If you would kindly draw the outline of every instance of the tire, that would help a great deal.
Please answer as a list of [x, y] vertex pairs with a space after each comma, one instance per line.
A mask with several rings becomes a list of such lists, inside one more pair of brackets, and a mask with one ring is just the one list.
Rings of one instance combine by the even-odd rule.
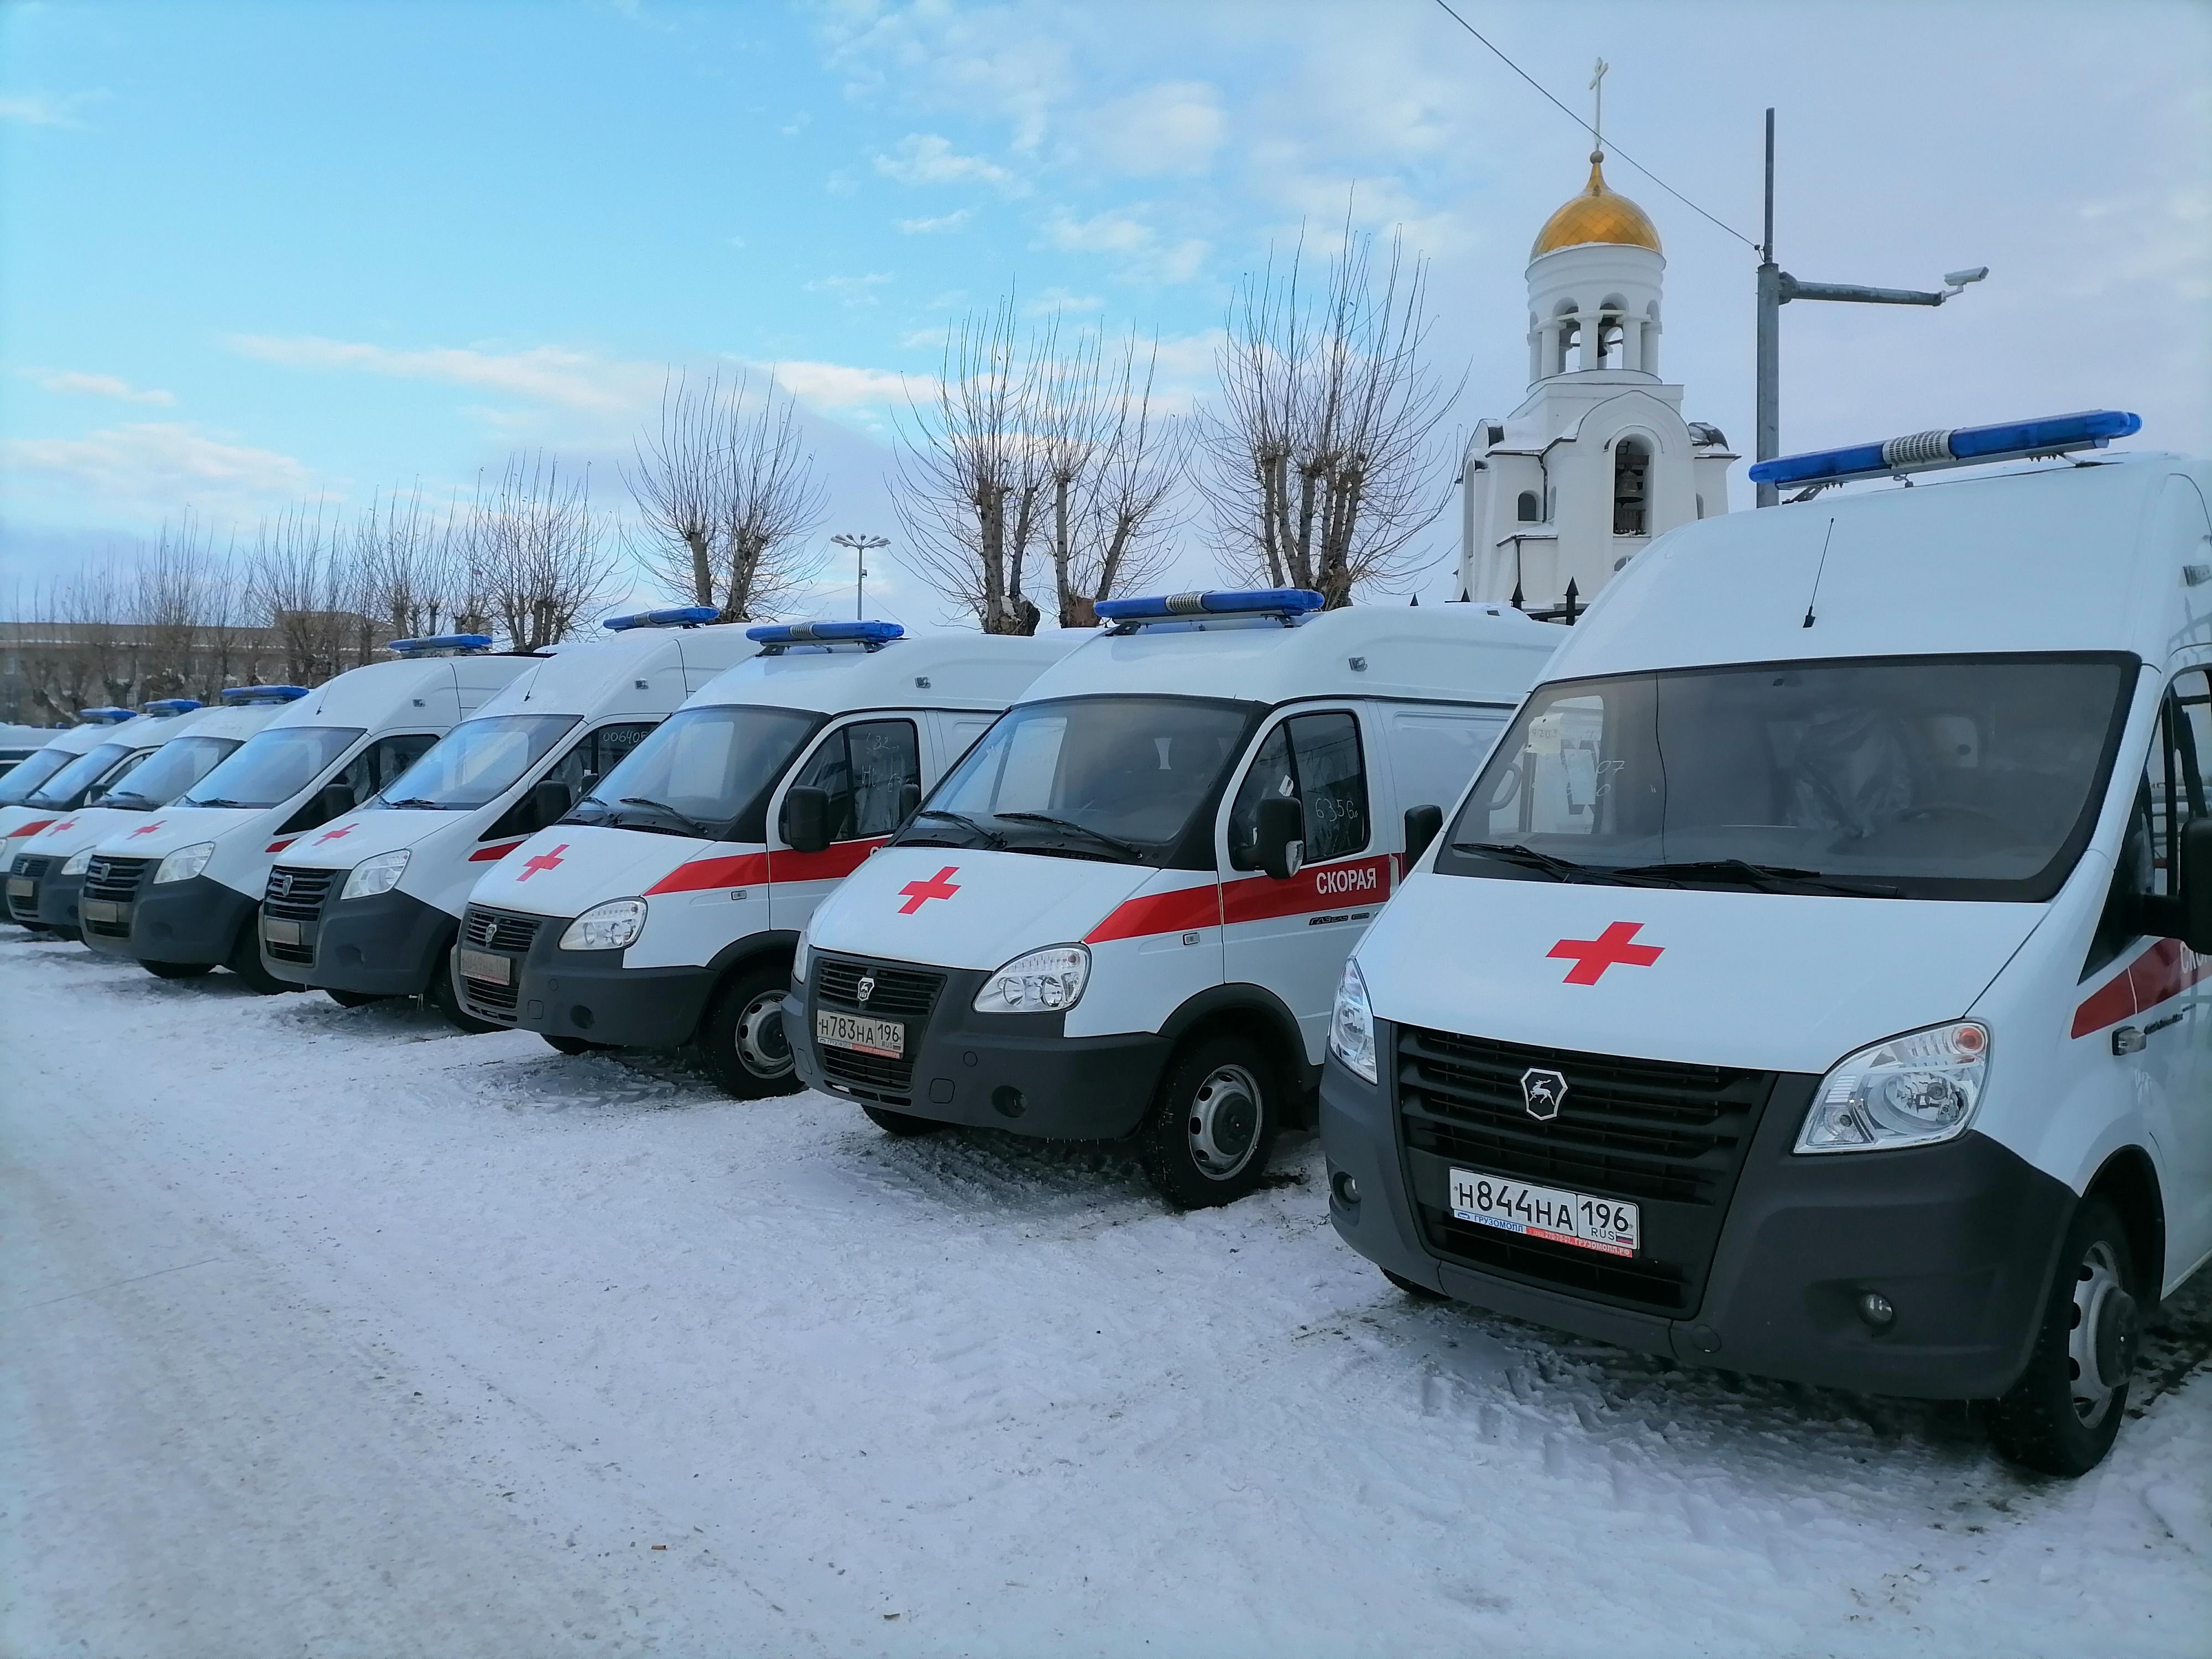
[[380, 994], [359, 993], [325, 988], [325, 994], [332, 1001], [343, 1008], [352, 1009], [391, 1000], [389, 997]]
[[2110, 1450], [2124, 1418], [2131, 1372], [2136, 1358], [2142, 1320], [2130, 1286], [2136, 1281], [2127, 1236], [2114, 1206], [2099, 1195], [2078, 1205], [2056, 1269], [2031, 1357], [2021, 1379], [1988, 1410], [1990, 1437], [2002, 1455], [2013, 1462], [2045, 1474], [2074, 1479], [2093, 1469]]
[[542, 1040], [558, 1053], [571, 1057], [609, 1050], [613, 1046], [581, 1038], [540, 1033]]
[[450, 1025], [463, 1034], [479, 1035], [507, 1029], [495, 1023], [481, 1020], [468, 1012], [460, 1000], [452, 975], [452, 953], [450, 946], [441, 957], [423, 994], [425, 1003], [441, 1015]]
[[757, 1099], [790, 1095], [802, 1089], [782, 1024], [781, 1003], [789, 987], [790, 973], [788, 961], [758, 963], [738, 970], [719, 992], [701, 1026], [693, 1045], [704, 1070], [727, 1093], [737, 1099]]
[[148, 972], [161, 979], [176, 981], [201, 977], [212, 972], [216, 964], [142, 961], [141, 964]]
[[301, 988], [269, 972], [260, 959], [256, 920], [249, 916], [225, 966], [258, 994], [268, 995], [290, 992]]
[[896, 1137], [912, 1138], [938, 1133], [951, 1127], [949, 1124], [876, 1106], [862, 1105], [863, 1114], [882, 1131]]
[[1149, 1116], [1140, 1130], [1143, 1168], [1161, 1195], [1179, 1210], [1231, 1204], [1254, 1190], [1265, 1170], [1281, 1120], [1281, 1087], [1277, 1069], [1259, 1045], [1239, 1033], [1222, 1033], [1187, 1046], [1171, 1062]]
[[1381, 1270], [1390, 1284], [1403, 1294], [1418, 1302], [1431, 1303], [1447, 1301], [1449, 1297], [1443, 1292], [1385, 1268]]

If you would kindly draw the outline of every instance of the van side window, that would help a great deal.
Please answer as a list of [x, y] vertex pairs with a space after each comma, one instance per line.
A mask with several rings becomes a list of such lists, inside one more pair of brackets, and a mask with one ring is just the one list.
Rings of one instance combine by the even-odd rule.
[[917, 730], [911, 720], [857, 722], [830, 733], [795, 777], [793, 785], [822, 788], [830, 797], [829, 821], [833, 842], [888, 836], [898, 827], [902, 792], [908, 783], [919, 789], [921, 782]]
[[[569, 805], [573, 807], [655, 729], [655, 721], [621, 723], [602, 726], [583, 736], [545, 772], [540, 782], [560, 782], [568, 787]], [[552, 820], [544, 819], [532, 792], [526, 792], [496, 822], [483, 831], [480, 839], [486, 841], [532, 833]]]
[[1277, 726], [1260, 745], [1232, 807], [1229, 833], [1231, 865], [1241, 869], [1256, 867], [1249, 851], [1256, 839], [1258, 804], [1271, 797], [1298, 799], [1303, 805], [1305, 861], [1315, 865], [1362, 851], [1370, 836], [1368, 794], [1356, 716], [1344, 711], [1294, 716]]
[[2139, 779], [2111, 890], [2082, 971], [2084, 978], [2116, 959], [2143, 931], [2136, 900], [2170, 896], [2182, 826], [2191, 818], [2209, 813], [2205, 763], [2212, 758], [2212, 684], [2204, 670], [2192, 670], [2178, 676], [2160, 711], [2157, 731]]
[[1393, 774], [1401, 806], [1432, 805], [1449, 812], [1480, 767], [1507, 720], [1503, 710], [1462, 714], [1425, 708], [1393, 710], [1389, 718], [1389, 741]]
[[[438, 741], [434, 735], [416, 733], [383, 738], [371, 744], [329, 781], [331, 785], [343, 785], [351, 793], [353, 806], [358, 806], [395, 781]], [[322, 792], [319, 788], [281, 828], [279, 834], [297, 834], [329, 820], [322, 810]]]

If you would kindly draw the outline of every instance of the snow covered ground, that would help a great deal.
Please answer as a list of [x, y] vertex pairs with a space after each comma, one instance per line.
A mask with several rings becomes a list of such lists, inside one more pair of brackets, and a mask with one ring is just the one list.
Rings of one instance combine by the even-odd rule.
[[1224, 1212], [1166, 1214], [1119, 1151], [975, 1137], [896, 1142], [821, 1096], [742, 1107], [671, 1066], [558, 1056], [525, 1034], [460, 1038], [421, 1012], [250, 995], [227, 976], [179, 984], [6, 930], [0, 969], [0, 1648], [11, 1655], [828, 1654], [2196, 1655], [2212, 1646], [2212, 1296], [2192, 1294], [2154, 1347], [2157, 1386], [2105, 1469], [2071, 1486], [2024, 1480], [1995, 1462], [1967, 1413], [1692, 1372], [1461, 1309], [1411, 1304], [1333, 1237], [1310, 1145], [1285, 1147], [1273, 1188]]

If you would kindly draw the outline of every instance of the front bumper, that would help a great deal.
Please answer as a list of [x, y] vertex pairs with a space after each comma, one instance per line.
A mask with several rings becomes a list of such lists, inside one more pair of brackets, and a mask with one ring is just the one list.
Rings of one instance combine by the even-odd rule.
[[80, 896], [83, 941], [88, 947], [108, 954], [165, 963], [221, 964], [228, 961], [242, 930], [253, 926], [256, 900], [206, 875], [179, 881], [153, 884], [149, 871], [129, 899], [103, 901], [118, 906], [112, 917], [95, 921], [88, 909], [89, 896]]
[[[309, 915], [276, 915], [264, 898], [258, 928], [262, 963], [269, 973], [298, 984], [368, 995], [402, 997], [423, 994], [456, 934], [458, 917], [403, 891], [394, 891], [347, 901], [329, 896]], [[288, 922], [297, 927], [297, 939], [272, 938], [273, 925]], [[342, 890], [343, 872], [331, 884], [332, 895]]]
[[471, 908], [463, 919], [459, 946], [508, 960], [510, 980], [503, 986], [455, 974], [462, 1001], [470, 1012], [493, 1023], [612, 1046], [669, 1049], [690, 1042], [699, 1024], [715, 978], [708, 966], [626, 968], [623, 951], [569, 951], [557, 946], [571, 919]]
[[[1856, 1391], [1942, 1399], [1986, 1399], [2003, 1394], [2025, 1367], [2075, 1194], [1988, 1137], [1971, 1133], [1941, 1146], [1804, 1158], [1790, 1151], [1816, 1078], [1780, 1077], [1748, 1146], [1693, 1307], [1674, 1315], [1656, 1314], [1448, 1259], [1423, 1232], [1390, 1070], [1379, 1087], [1352, 1076], [1332, 1058], [1322, 1076], [1321, 1118], [1334, 1224], [1353, 1249], [1393, 1273], [1480, 1307], [1682, 1361]], [[1870, 1291], [1887, 1298], [1895, 1317], [1878, 1330], [1859, 1316], [1859, 1297]], [[1395, 1055], [1395, 1033], [1378, 1021], [1378, 1053]], [[1340, 1176], [1356, 1183], [1357, 1202], [1345, 1201]]]
[[51, 873], [36, 883], [36, 909], [38, 927], [75, 935], [80, 929], [79, 902], [83, 879], [82, 872], [66, 876]]
[[4, 878], [7, 919], [27, 928], [74, 934], [78, 926], [76, 901], [82, 880], [82, 873], [64, 877], [57, 873], [67, 860], [61, 855], [34, 857], [26, 854], [13, 859]]
[[[974, 1012], [972, 1003], [988, 975], [981, 970], [947, 970], [927, 1015], [908, 1021], [906, 1054], [896, 1060], [854, 1061], [816, 1042], [814, 1013], [824, 1006], [846, 1013], [864, 1012], [858, 1006], [822, 1001], [820, 963], [835, 959], [817, 951], [811, 957], [808, 982], [786, 997], [783, 1018], [799, 1077], [811, 1087], [931, 1121], [1050, 1139], [1110, 1139], [1133, 1133], [1150, 1105], [1173, 1046], [1167, 1038], [1150, 1032], [1067, 1038], [1062, 1014], [987, 1015]], [[913, 973], [911, 964], [883, 964], [887, 969]]]

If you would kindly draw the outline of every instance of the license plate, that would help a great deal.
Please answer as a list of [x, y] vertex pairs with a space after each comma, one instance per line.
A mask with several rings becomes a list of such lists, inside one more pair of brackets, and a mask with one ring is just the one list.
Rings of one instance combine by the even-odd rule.
[[1450, 1211], [1456, 1219], [1624, 1257], [1633, 1256], [1640, 1247], [1640, 1207], [1636, 1203], [1597, 1197], [1455, 1167], [1449, 1172]]
[[902, 1022], [857, 1017], [836, 1012], [817, 1010], [815, 1033], [817, 1042], [828, 1046], [897, 1059], [903, 1055], [904, 1028]]
[[113, 923], [124, 919], [126, 907], [118, 902], [94, 900], [82, 900], [80, 903], [81, 919], [88, 921]]
[[7, 882], [7, 893], [9, 897], [28, 899], [33, 896], [36, 888], [36, 881], [28, 878], [11, 878]]
[[514, 963], [511, 957], [468, 949], [459, 949], [455, 951], [456, 964], [463, 978], [503, 986], [510, 984], [513, 979]]
[[297, 946], [301, 941], [301, 925], [295, 920], [264, 917], [263, 922], [264, 937], [270, 943]]

